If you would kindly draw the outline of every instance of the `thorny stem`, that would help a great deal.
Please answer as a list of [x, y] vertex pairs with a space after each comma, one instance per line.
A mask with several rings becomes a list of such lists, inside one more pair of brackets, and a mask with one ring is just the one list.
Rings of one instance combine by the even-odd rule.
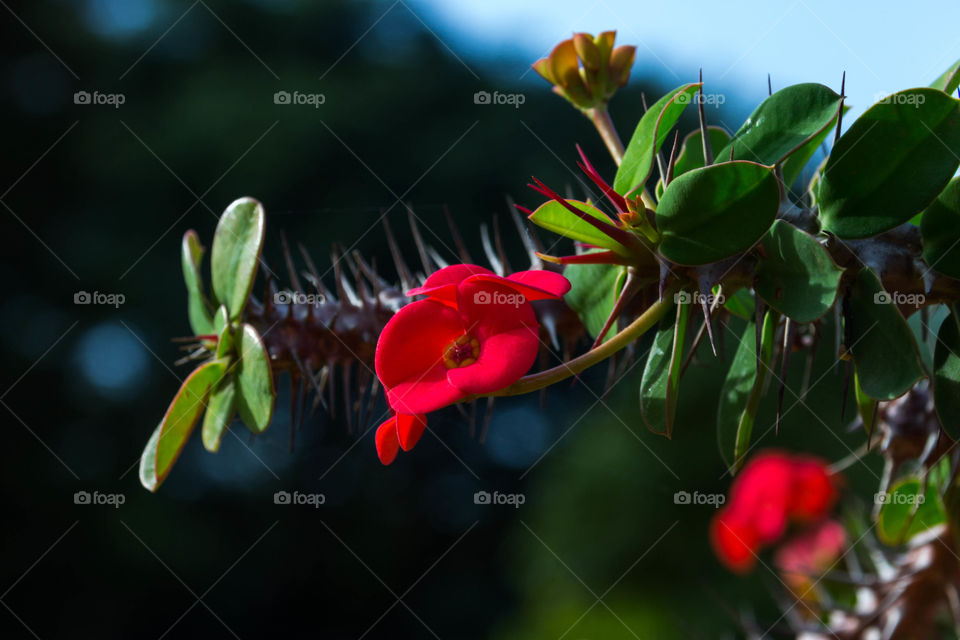
[[[605, 104], [584, 111], [585, 115], [592, 121], [608, 149], [615, 163], [619, 168], [624, 157], [625, 149], [613, 123]], [[645, 207], [655, 209], [655, 203], [645, 187], [641, 195]]]
[[512, 396], [524, 394], [539, 390], [579, 373], [613, 355], [630, 344], [657, 323], [671, 306], [672, 290], [666, 292], [663, 298], [653, 304], [630, 324], [603, 344], [567, 362], [545, 371], [523, 377], [517, 382], [488, 396]]

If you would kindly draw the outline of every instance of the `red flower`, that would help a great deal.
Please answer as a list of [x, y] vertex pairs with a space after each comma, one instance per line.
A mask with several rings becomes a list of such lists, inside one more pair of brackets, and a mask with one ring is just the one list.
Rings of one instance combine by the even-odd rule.
[[823, 518], [829, 511], [837, 497], [834, 481], [826, 465], [818, 459], [775, 452], [759, 454], [745, 466], [730, 489], [730, 501], [717, 515], [711, 524], [711, 540], [719, 559], [733, 571], [742, 572], [750, 570], [755, 563], [755, 553], [783, 537], [790, 522], [815, 522]]
[[[524, 271], [503, 278], [484, 268], [473, 265], [455, 265], [440, 270], [427, 278], [423, 286], [409, 291], [408, 295], [426, 295], [427, 299], [410, 303], [397, 312], [386, 325], [378, 342], [375, 360], [376, 372], [385, 389], [388, 403], [398, 415], [379, 426], [377, 442], [381, 460], [388, 465], [405, 440], [399, 426], [414, 416], [425, 423], [422, 415], [462, 400], [471, 395], [490, 393], [510, 385], [524, 375], [534, 363], [539, 349], [538, 326], [530, 301], [561, 297], [571, 286], [560, 274], [546, 271]], [[411, 448], [422, 431], [422, 427], [410, 444]]]
[[842, 554], [845, 547], [847, 538], [845, 528], [835, 520], [826, 519], [804, 532], [794, 537], [779, 548], [774, 557], [774, 564], [783, 574], [784, 580], [798, 593], [804, 594], [808, 592], [814, 581], [813, 577], [830, 568]]

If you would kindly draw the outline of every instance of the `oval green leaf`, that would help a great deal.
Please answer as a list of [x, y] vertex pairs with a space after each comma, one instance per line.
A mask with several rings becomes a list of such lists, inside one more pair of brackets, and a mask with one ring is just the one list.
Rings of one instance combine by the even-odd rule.
[[836, 121], [842, 97], [828, 87], [815, 83], [804, 83], [786, 87], [771, 95], [759, 105], [735, 134], [727, 145], [716, 154], [716, 158], [726, 161], [732, 156], [733, 160], [747, 160], [766, 165], [774, 165], [791, 158], [790, 175], [784, 174], [785, 181], [788, 186], [794, 181], [819, 144], [818, 137], [821, 141]]
[[652, 170], [656, 155], [662, 146], [672, 128], [701, 85], [700, 83], [693, 83], [679, 87], [668, 93], [651, 106], [642, 116], [625, 150], [624, 156], [614, 180], [614, 190], [625, 196], [634, 197], [642, 190]]
[[183, 275], [187, 290], [188, 314], [190, 325], [194, 335], [206, 335], [212, 333], [212, 322], [209, 303], [205, 295], [200, 270], [205, 249], [201, 244], [195, 231], [191, 230], [184, 234], [182, 241], [182, 250], [181, 254]]
[[227, 372], [225, 376], [213, 386], [210, 392], [206, 412], [204, 416], [201, 432], [203, 445], [209, 452], [217, 452], [223, 435], [229, 427], [236, 410], [237, 385], [231, 372]]
[[211, 252], [211, 267], [213, 291], [219, 303], [226, 306], [231, 320], [239, 318], [252, 288], [263, 243], [265, 224], [265, 216], [262, 204], [251, 198], [241, 198], [229, 204], [217, 226]]
[[165, 479], [183, 448], [204, 408], [209, 389], [221, 379], [226, 369], [225, 361], [214, 360], [201, 365], [191, 373], [183, 383], [143, 451], [140, 463], [140, 479], [143, 486], [151, 491], [155, 491]]
[[927, 207], [947, 185], [960, 163], [960, 102], [935, 89], [921, 88], [895, 93], [870, 107], [837, 142], [826, 164], [820, 185], [818, 199], [823, 228], [842, 238], [862, 238], [877, 235], [908, 221]]
[[943, 429], [955, 440], [960, 440], [960, 330], [956, 314], [950, 314], [943, 321], [938, 331], [937, 342], [934, 358], [934, 366], [933, 385], [935, 408]]
[[660, 253], [675, 263], [686, 265], [700, 265], [718, 261], [750, 248], [769, 229], [775, 218], [779, 205], [779, 192], [776, 178], [769, 167], [746, 161], [734, 161], [692, 170], [674, 179], [666, 189], [656, 211], [656, 223], [662, 237]]
[[845, 321], [849, 324], [846, 328], [851, 344], [847, 346], [852, 354], [859, 382], [865, 395], [877, 400], [890, 400], [898, 397], [910, 389], [924, 373], [913, 332], [872, 270], [862, 268], [850, 290], [849, 311]]
[[691, 304], [682, 303], [677, 305], [675, 318], [666, 314], [661, 322], [649, 353], [641, 379], [640, 392], [640, 402], [641, 416], [650, 431], [672, 438], [679, 389], [680, 375], [684, 354], [684, 348]]
[[937, 198], [924, 212], [920, 224], [923, 248], [923, 256], [928, 266], [950, 277], [960, 279], [960, 178], [954, 178]]
[[250, 324], [243, 324], [239, 336], [239, 359], [236, 372], [237, 390], [237, 413], [250, 430], [255, 433], [261, 433], [269, 426], [274, 406], [275, 394], [268, 353], [257, 331]]
[[811, 322], [823, 316], [833, 305], [843, 270], [835, 264], [826, 249], [813, 237], [782, 220], [777, 220], [762, 240], [763, 254], [757, 265], [755, 291], [771, 307], [790, 318], [801, 323]]
[[[553, 232], [576, 241], [611, 250], [623, 256], [630, 257], [630, 253], [625, 247], [569, 210], [560, 203], [554, 200], [550, 200], [541, 205], [531, 214], [529, 219], [539, 226]], [[577, 209], [607, 224], [614, 224], [611, 218], [595, 207], [591, 203], [574, 200], [567, 200], [568, 203]]]

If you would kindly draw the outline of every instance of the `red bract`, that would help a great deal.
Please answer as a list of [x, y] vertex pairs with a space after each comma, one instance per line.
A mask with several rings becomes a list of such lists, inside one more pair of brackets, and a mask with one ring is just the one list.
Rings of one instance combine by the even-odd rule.
[[426, 416], [419, 415], [396, 414], [378, 427], [375, 439], [378, 456], [383, 463], [388, 465], [394, 460], [400, 447], [405, 451], [410, 451], [420, 438], [426, 427]]
[[732, 485], [728, 504], [717, 514], [711, 525], [711, 538], [715, 551], [722, 562], [736, 572], [748, 571], [755, 563], [755, 553], [783, 537], [790, 522], [814, 522], [823, 518], [829, 511], [837, 497], [834, 481], [824, 462], [814, 458], [775, 452], [759, 454], [747, 464]]
[[524, 375], [534, 363], [539, 349], [538, 326], [530, 301], [561, 297], [571, 286], [560, 274], [544, 271], [524, 271], [504, 278], [476, 265], [453, 265], [430, 275], [422, 287], [411, 290], [407, 295], [426, 295], [427, 299], [413, 302], [399, 310], [385, 326], [377, 345], [375, 364], [377, 374], [386, 391], [388, 405], [399, 414], [379, 427], [377, 442], [381, 460], [389, 465], [403, 441], [398, 435], [397, 445], [393, 444], [391, 420], [400, 421], [402, 416], [419, 416], [462, 400], [471, 395], [491, 393], [510, 385]]

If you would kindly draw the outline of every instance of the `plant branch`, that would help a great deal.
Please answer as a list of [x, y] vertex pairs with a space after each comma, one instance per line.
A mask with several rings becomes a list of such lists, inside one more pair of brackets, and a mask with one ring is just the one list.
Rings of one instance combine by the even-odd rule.
[[511, 396], [524, 394], [536, 391], [577, 374], [613, 355], [627, 346], [656, 324], [672, 305], [670, 301], [672, 290], [663, 298], [649, 307], [629, 325], [601, 345], [567, 362], [545, 371], [523, 377], [511, 386], [488, 395], [491, 396]]
[[[618, 167], [621, 165], [625, 152], [625, 148], [613, 123], [605, 104], [584, 111], [585, 115], [592, 121]], [[645, 187], [641, 194], [642, 201], [647, 208], [655, 210], [656, 204]]]

